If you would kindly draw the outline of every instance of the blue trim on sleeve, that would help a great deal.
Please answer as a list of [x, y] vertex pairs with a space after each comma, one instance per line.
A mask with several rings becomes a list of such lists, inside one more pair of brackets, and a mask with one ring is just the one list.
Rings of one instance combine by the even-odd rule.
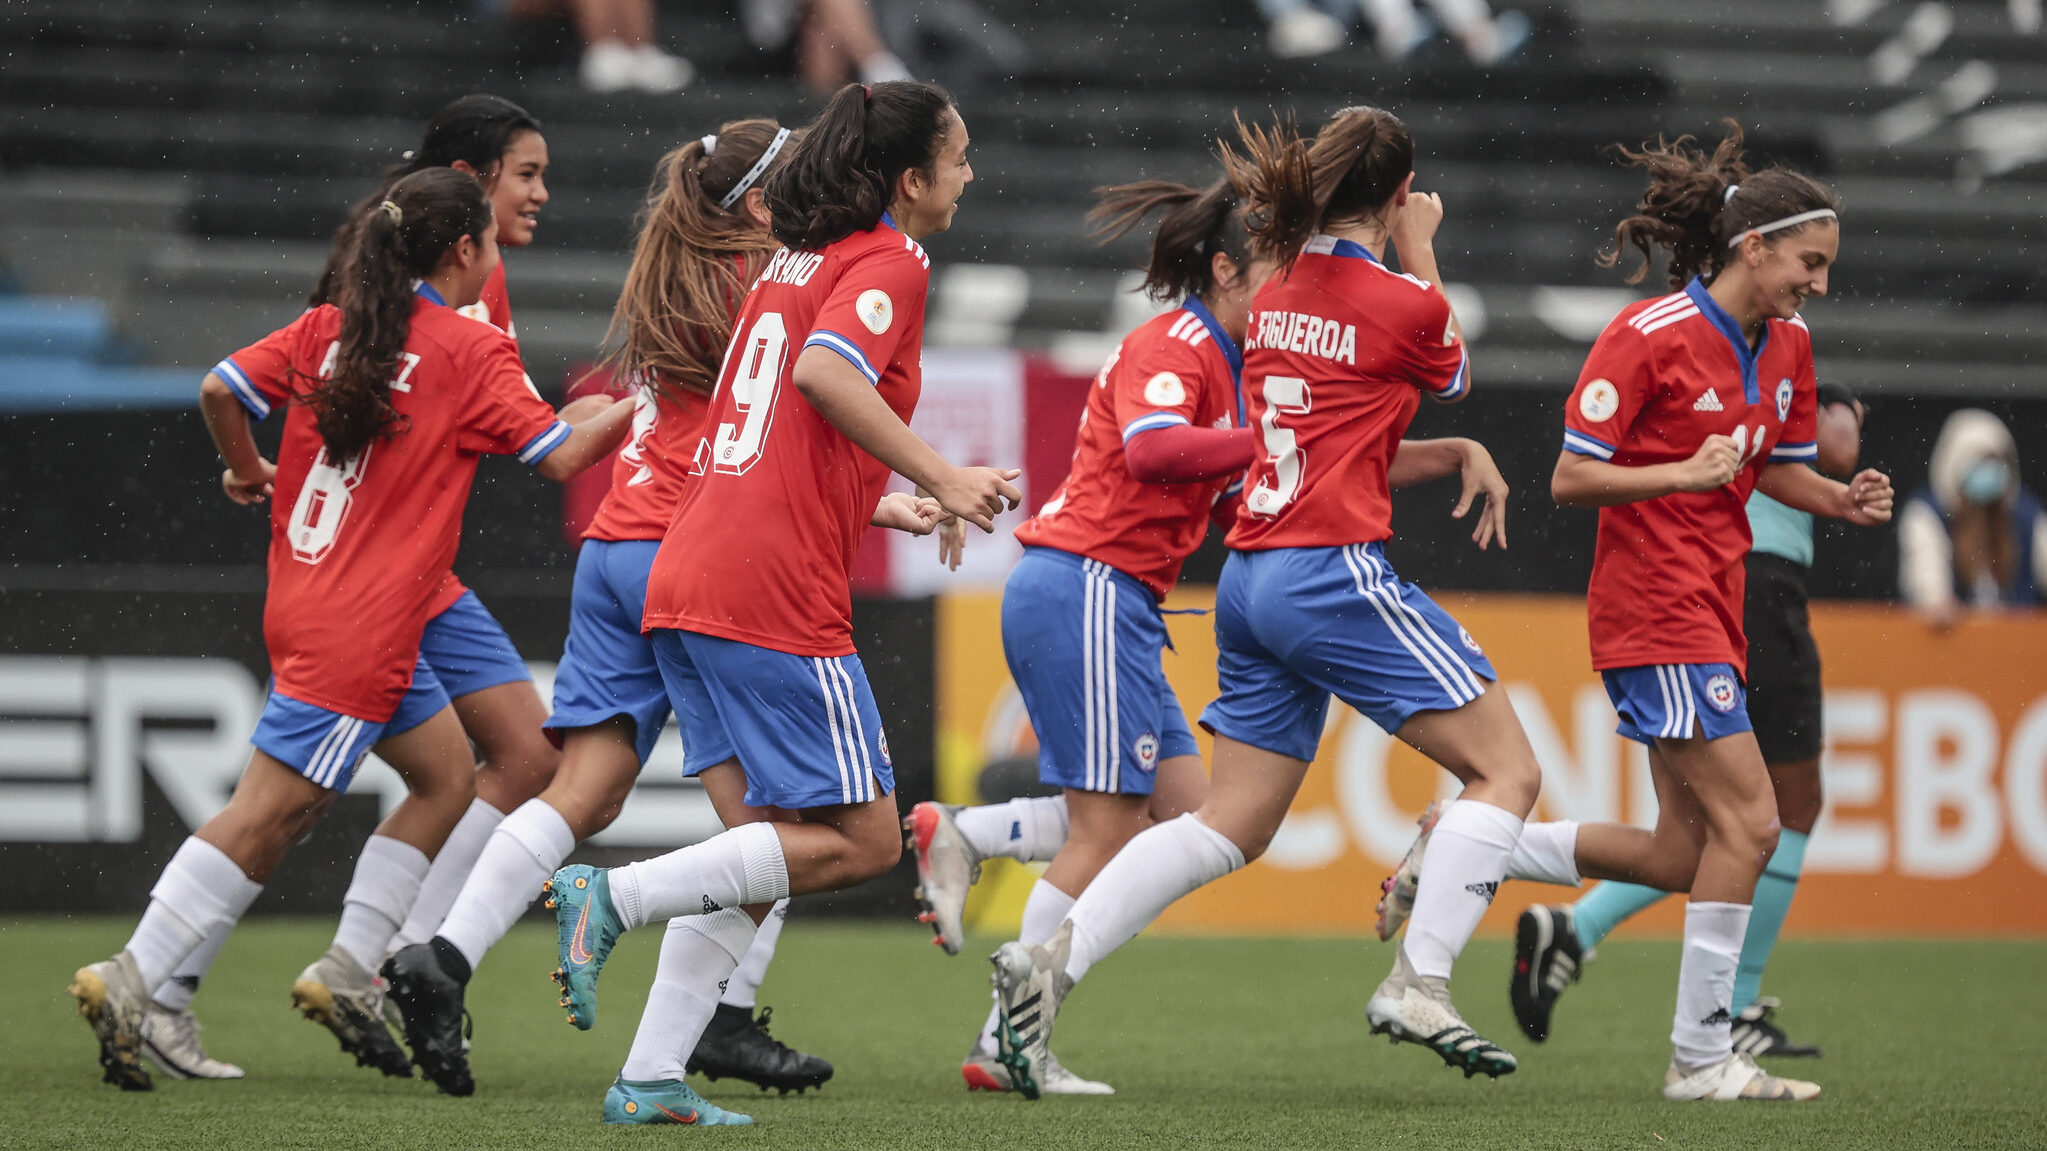
[[272, 405], [253, 387], [246, 374], [229, 358], [219, 362], [211, 371], [226, 382], [236, 397], [256, 420], [266, 419], [272, 410]]
[[1432, 391], [1431, 395], [1437, 400], [1446, 402], [1461, 398], [1468, 390], [1468, 348], [1463, 347], [1460, 341], [1460, 361], [1448, 384], [1441, 389]]
[[1817, 442], [1813, 441], [1802, 443], [1780, 443], [1773, 448], [1770, 458], [1772, 462], [1811, 462], [1817, 460]]
[[819, 329], [810, 334], [803, 347], [818, 346], [836, 352], [853, 364], [872, 385], [879, 385], [879, 372], [874, 368], [858, 345], [840, 334], [824, 329]]
[[1171, 426], [1185, 426], [1190, 424], [1185, 417], [1176, 413], [1159, 411], [1150, 413], [1132, 421], [1123, 428], [1121, 434], [1122, 439], [1126, 444], [1135, 436], [1144, 432], [1156, 430]]
[[1611, 460], [1616, 448], [1586, 434], [1567, 428], [1564, 434], [1562, 449], [1602, 460]]
[[553, 424], [536, 436], [517, 452], [517, 457], [521, 462], [530, 466], [536, 465], [567, 441], [573, 430], [567, 422], [557, 419]]

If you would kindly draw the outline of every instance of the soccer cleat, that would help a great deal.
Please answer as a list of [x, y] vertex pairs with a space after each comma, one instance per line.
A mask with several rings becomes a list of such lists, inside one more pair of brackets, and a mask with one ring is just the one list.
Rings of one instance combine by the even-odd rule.
[[430, 942], [406, 946], [386, 961], [382, 970], [389, 1000], [398, 1008], [406, 1041], [423, 1076], [434, 1083], [440, 1092], [458, 1097], [472, 1095], [476, 1087], [466, 1057], [467, 1045], [463, 1031], [465, 986], [444, 969]]
[[1442, 812], [1443, 803], [1439, 800], [1431, 803], [1417, 820], [1419, 832], [1394, 872], [1382, 882], [1382, 897], [1377, 906], [1376, 930], [1381, 941], [1388, 941], [1402, 928], [1412, 912], [1426, 845]]
[[211, 1058], [203, 1048], [198, 1037], [201, 1026], [189, 1010], [174, 1011], [151, 1001], [146, 1008], [141, 1028], [142, 1053], [168, 1076], [177, 1079], [239, 1079], [244, 1077], [244, 1070], [238, 1066]]
[[291, 990], [292, 1004], [310, 1020], [319, 1023], [336, 1036], [344, 1053], [354, 1056], [358, 1066], [370, 1066], [389, 1076], [410, 1078], [414, 1067], [383, 1021], [382, 995], [371, 974], [340, 947], [332, 947], [299, 975]]
[[1438, 1054], [1448, 1066], [1463, 1071], [1467, 1079], [1482, 1072], [1492, 1078], [1515, 1071], [1518, 1065], [1515, 1057], [1472, 1030], [1460, 1017], [1448, 995], [1447, 981], [1415, 975], [1403, 951], [1397, 956], [1394, 969], [1376, 990], [1366, 1006], [1371, 1034], [1385, 1034], [1396, 1044], [1403, 1041], [1423, 1045]]
[[1014, 1090], [1008, 1071], [996, 1055], [978, 1050], [969, 1055], [961, 1065], [961, 1075], [969, 1091], [1009, 1092]]
[[919, 885], [915, 894], [925, 909], [917, 919], [932, 926], [935, 936], [934, 942], [949, 955], [957, 955], [963, 946], [963, 911], [966, 898], [980, 875], [981, 858], [959, 830], [953, 816], [960, 808], [926, 801], [915, 805], [904, 823], [915, 856]]
[[603, 1117], [606, 1124], [673, 1124], [697, 1126], [753, 1125], [751, 1116], [725, 1110], [705, 1100], [681, 1080], [627, 1081], [620, 1078], [607, 1091], [603, 1104]]
[[1820, 1057], [1821, 1051], [1815, 1046], [1796, 1044], [1770, 1019], [1781, 1003], [1772, 997], [1762, 997], [1736, 1015], [1731, 1030], [1733, 1050], [1758, 1057]]
[[1045, 1069], [1040, 1082], [1041, 1093], [1045, 1095], [1083, 1095], [1106, 1096], [1115, 1094], [1115, 1088], [1103, 1082], [1087, 1080], [1065, 1068], [1057, 1056], [1048, 1049], [1046, 1053]]
[[67, 990], [78, 1002], [77, 1010], [92, 1028], [99, 1043], [103, 1082], [115, 1084], [125, 1091], [151, 1091], [154, 1084], [146, 1068], [141, 1065], [142, 1029], [149, 999], [136, 963], [125, 949], [112, 958], [76, 970]]
[[596, 984], [601, 968], [624, 928], [613, 907], [605, 870], [584, 865], [572, 865], [559, 870], [543, 886], [544, 906], [555, 912], [558, 931], [558, 967], [552, 976], [563, 992], [558, 1003], [567, 1010], [568, 1023], [586, 1031], [594, 1026], [597, 999]]
[[773, 1086], [783, 1094], [822, 1086], [835, 1072], [829, 1061], [792, 1049], [771, 1037], [768, 1030], [773, 1009], [764, 1007], [756, 1019], [748, 1009], [719, 1003], [686, 1066], [687, 1073], [700, 1072], [713, 1081], [729, 1076], [752, 1082], [764, 1091]]
[[1049, 1039], [1059, 1006], [1074, 983], [1064, 972], [1071, 945], [1072, 923], [1066, 920], [1046, 943], [1034, 946], [1013, 941], [1002, 945], [990, 958], [995, 970], [991, 978], [999, 1008], [997, 1022], [998, 1062], [1007, 1070], [1013, 1087], [1028, 1100], [1040, 1098], [1049, 1076]]
[[1575, 933], [1573, 909], [1569, 906], [1555, 907], [1532, 905], [1522, 912], [1517, 923], [1514, 964], [1510, 978], [1510, 999], [1517, 1022], [1525, 1035], [1533, 1042], [1543, 1043], [1548, 1037], [1554, 1007], [1566, 988], [1581, 977], [1586, 956]]
[[1806, 1101], [1820, 1096], [1821, 1088], [1814, 1083], [1771, 1076], [1759, 1068], [1752, 1055], [1737, 1050], [1722, 1061], [1700, 1069], [1686, 1072], [1674, 1059], [1667, 1071], [1663, 1093], [1666, 1099], [1674, 1101], [1701, 1100], [1724, 1101], [1746, 1100], [1769, 1101]]

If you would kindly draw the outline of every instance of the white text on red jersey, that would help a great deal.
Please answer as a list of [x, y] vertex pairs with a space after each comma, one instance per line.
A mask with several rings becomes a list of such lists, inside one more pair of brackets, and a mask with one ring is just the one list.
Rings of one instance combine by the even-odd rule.
[[1304, 313], [1281, 311], [1260, 311], [1253, 314], [1246, 349], [1286, 350], [1356, 366], [1355, 326]]

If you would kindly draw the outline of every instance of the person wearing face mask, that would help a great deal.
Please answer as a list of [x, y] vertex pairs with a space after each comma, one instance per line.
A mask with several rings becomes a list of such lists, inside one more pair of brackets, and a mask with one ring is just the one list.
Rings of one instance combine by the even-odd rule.
[[2040, 607], [2047, 584], [2047, 520], [2037, 496], [2022, 484], [2016, 444], [2007, 425], [1986, 410], [1962, 408], [1946, 419], [1930, 460], [1928, 482], [1907, 500], [1899, 519], [1899, 581], [1901, 597], [1937, 627], [1951, 626], [1968, 608]]

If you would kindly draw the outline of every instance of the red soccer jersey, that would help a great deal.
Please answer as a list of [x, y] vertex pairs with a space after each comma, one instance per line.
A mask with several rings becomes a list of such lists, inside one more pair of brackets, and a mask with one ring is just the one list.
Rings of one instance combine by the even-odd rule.
[[853, 556], [889, 479], [887, 468], [844, 436], [810, 406], [790, 380], [801, 351], [820, 346], [851, 361], [901, 419], [909, 421], [921, 388], [921, 347], [930, 260], [884, 216], [883, 224], [813, 251], [779, 250], [766, 266], [741, 309], [706, 419], [704, 438], [650, 574], [643, 625], [699, 632], [803, 656], [834, 656], [852, 653], [850, 575]]
[[1238, 379], [1243, 357], [1201, 301], [1191, 298], [1185, 307], [1155, 316], [1125, 338], [1097, 377], [1084, 407], [1069, 474], [1052, 498], [1014, 533], [1020, 543], [1053, 548], [1095, 559], [1141, 580], [1161, 599], [1174, 587], [1185, 559], [1201, 544], [1216, 497], [1241, 477], [1231, 476], [1204, 483], [1146, 483], [1129, 475], [1123, 444], [1144, 431], [1178, 425], [1225, 428], [1244, 426], [1245, 414]]
[[[509, 304], [504, 264], [501, 260], [487, 279], [477, 302], [455, 309], [461, 315], [491, 324], [517, 341]], [[429, 619], [440, 614], [461, 598], [468, 591], [451, 568], [444, 573], [437, 586], [428, 614]], [[527, 376], [528, 387], [533, 386]]]
[[1713, 491], [1670, 495], [1601, 509], [1588, 604], [1593, 666], [1598, 670], [1675, 663], [1730, 663], [1745, 674], [1744, 559], [1752, 540], [1744, 506], [1765, 465], [1816, 460], [1816, 389], [1809, 332], [1801, 319], [1769, 321], [1754, 352], [1733, 319], [1695, 279], [1685, 291], [1628, 306], [1610, 323], [1595, 343], [1567, 406], [1563, 449], [1629, 467], [1687, 460], [1713, 434], [1733, 436], [1743, 461], [1733, 481]]
[[1288, 274], [1270, 279], [1253, 300], [1244, 353], [1244, 377], [1251, 418], [1261, 429], [1263, 448], [1247, 475], [1242, 509], [1226, 541], [1237, 550], [1333, 546], [1384, 540], [1390, 536], [1391, 508], [1387, 469], [1424, 391], [1444, 401], [1459, 398], [1468, 387], [1467, 351], [1452, 330], [1449, 302], [1435, 285], [1389, 270], [1362, 245], [1321, 234], [1310, 240]]
[[613, 459], [611, 486], [582, 538], [613, 541], [661, 539], [674, 514], [685, 476], [705, 432], [704, 421], [711, 400], [699, 393], [682, 388], [666, 389], [657, 394], [643, 387], [634, 389], [635, 410], [630, 438]]
[[[400, 431], [340, 465], [328, 459], [310, 410], [294, 402], [286, 414], [271, 509], [265, 636], [278, 693], [371, 722], [387, 721], [409, 685], [434, 592], [455, 555], [463, 512], [481, 453], [513, 454], [532, 465], [567, 440], [571, 430], [527, 385], [516, 349], [504, 333], [423, 298], [418, 301], [391, 399], [401, 418]], [[214, 368], [259, 420], [279, 404], [302, 395], [331, 371], [341, 325], [339, 309], [322, 305]]]

